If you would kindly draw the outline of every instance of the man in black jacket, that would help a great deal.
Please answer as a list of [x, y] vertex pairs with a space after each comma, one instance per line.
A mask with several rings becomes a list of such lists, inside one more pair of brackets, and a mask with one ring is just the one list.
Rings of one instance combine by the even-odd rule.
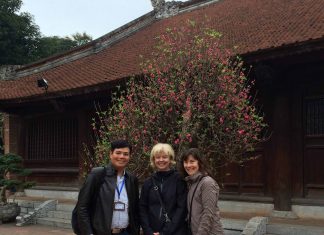
[[104, 172], [99, 176], [98, 170], [92, 170], [88, 176], [79, 194], [78, 203], [78, 219], [80, 228], [82, 235], [111, 235], [115, 234], [122, 235], [139, 235], [138, 197], [139, 196], [138, 187], [138, 182], [137, 178], [125, 170], [130, 158], [131, 150], [131, 146], [126, 140], [118, 140], [111, 143], [110, 163], [107, 167], [102, 169]]

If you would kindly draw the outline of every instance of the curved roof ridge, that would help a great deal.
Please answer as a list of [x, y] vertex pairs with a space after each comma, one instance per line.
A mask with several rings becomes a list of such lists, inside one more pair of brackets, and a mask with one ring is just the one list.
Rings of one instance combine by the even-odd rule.
[[98, 52], [114, 44], [131, 35], [137, 31], [151, 24], [155, 20], [153, 11], [148, 13], [102, 36], [84, 45], [79, 46], [71, 49], [67, 51], [60, 53], [54, 55], [34, 62], [23, 66], [16, 70], [16, 78], [22, 77], [38, 72], [46, 71], [48, 69], [85, 57]]

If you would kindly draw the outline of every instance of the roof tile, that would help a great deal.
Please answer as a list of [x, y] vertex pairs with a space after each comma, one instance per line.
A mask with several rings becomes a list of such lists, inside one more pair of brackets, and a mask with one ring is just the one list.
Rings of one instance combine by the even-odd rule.
[[210, 20], [211, 27], [222, 32], [225, 46], [238, 46], [239, 53], [244, 54], [277, 47], [313, 40], [324, 39], [324, 9], [322, 0], [247, 0], [243, 1], [233, 0], [221, 0], [210, 5], [166, 19], [155, 21], [152, 24], [115, 44], [91, 55], [54, 67], [42, 72], [37, 72], [12, 81], [0, 81], [0, 101], [43, 96], [45, 91], [37, 87], [36, 79], [43, 77], [49, 82], [48, 94], [53, 94], [63, 91], [71, 91], [85, 87], [103, 84], [118, 79], [140, 73], [139, 65], [140, 61], [139, 55], [149, 56], [154, 42], [153, 38], [167, 28], [181, 25], [188, 19], [199, 21], [205, 20], [205, 14]]

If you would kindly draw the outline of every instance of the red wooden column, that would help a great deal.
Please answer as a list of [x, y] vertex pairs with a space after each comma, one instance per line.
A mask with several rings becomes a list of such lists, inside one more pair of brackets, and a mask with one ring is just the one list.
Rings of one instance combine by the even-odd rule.
[[19, 116], [6, 114], [4, 116], [4, 152], [7, 153], [13, 153], [21, 155], [23, 155], [23, 149], [24, 145], [22, 137], [23, 126], [22, 125], [22, 120]]
[[272, 160], [272, 167], [270, 167], [271, 173], [273, 175], [272, 180], [274, 203], [274, 209], [282, 211], [291, 211], [292, 183], [291, 155], [291, 118], [293, 118], [291, 114], [291, 101], [289, 91], [288, 89], [279, 88], [275, 90], [273, 112], [273, 124], [272, 147], [273, 151]]

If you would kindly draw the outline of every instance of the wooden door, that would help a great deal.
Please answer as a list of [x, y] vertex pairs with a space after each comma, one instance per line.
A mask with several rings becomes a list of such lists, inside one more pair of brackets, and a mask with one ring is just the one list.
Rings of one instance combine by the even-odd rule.
[[323, 96], [313, 97], [309, 97], [304, 99], [304, 163], [303, 161], [304, 169], [304, 196], [310, 198], [324, 198], [324, 94]]

